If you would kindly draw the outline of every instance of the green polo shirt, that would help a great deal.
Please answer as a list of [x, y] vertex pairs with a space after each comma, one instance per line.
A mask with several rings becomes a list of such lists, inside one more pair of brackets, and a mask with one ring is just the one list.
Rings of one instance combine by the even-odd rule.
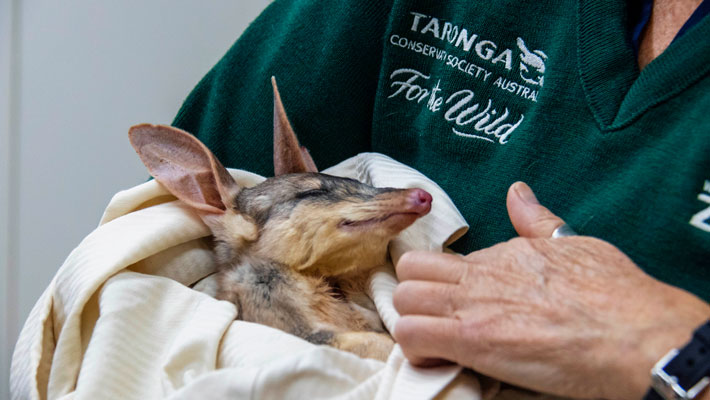
[[439, 184], [451, 197], [472, 228], [452, 248], [464, 253], [484, 248], [516, 236], [506, 213], [505, 198], [508, 186], [519, 179], [529, 183], [542, 203], [567, 221], [580, 234], [598, 237], [616, 245], [651, 275], [710, 300], [710, 43], [710, 19], [697, 23], [640, 73], [628, 38], [625, 1], [506, 1], [341, 0], [335, 1], [277, 0], [262, 14], [190, 94], [173, 124], [195, 134], [209, 146], [226, 166], [272, 175], [272, 97], [269, 78], [276, 75], [284, 104], [302, 144], [309, 148], [317, 165], [324, 168], [363, 151], [381, 152], [418, 169]]

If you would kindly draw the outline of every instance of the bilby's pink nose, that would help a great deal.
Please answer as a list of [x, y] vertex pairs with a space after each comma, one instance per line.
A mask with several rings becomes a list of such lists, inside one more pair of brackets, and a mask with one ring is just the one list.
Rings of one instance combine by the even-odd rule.
[[410, 189], [407, 197], [407, 201], [411, 211], [419, 214], [424, 215], [428, 213], [431, 209], [432, 197], [429, 193], [421, 189], [416, 188], [414, 189]]

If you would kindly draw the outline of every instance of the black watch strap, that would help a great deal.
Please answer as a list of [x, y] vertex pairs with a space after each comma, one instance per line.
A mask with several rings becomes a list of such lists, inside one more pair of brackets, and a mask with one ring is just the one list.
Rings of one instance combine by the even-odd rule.
[[[667, 363], [662, 369], [669, 377], [675, 377], [679, 386], [686, 392], [692, 388], [704, 378], [710, 376], [710, 320], [697, 329], [694, 333], [692, 339], [671, 359]], [[651, 388], [643, 400], [671, 400], [662, 396]], [[685, 398], [677, 395], [672, 399], [681, 399]]]

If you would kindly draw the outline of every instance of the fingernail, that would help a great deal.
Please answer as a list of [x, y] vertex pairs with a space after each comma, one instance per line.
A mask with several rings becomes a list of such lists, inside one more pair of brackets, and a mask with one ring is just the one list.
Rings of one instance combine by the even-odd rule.
[[514, 189], [517, 194], [522, 201], [529, 204], [538, 205], [540, 204], [537, 199], [533, 192], [529, 186], [523, 182], [516, 182], [514, 185]]

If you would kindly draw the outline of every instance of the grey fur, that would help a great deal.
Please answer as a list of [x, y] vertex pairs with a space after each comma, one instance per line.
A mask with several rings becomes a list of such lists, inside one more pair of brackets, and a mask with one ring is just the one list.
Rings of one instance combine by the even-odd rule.
[[218, 274], [218, 279], [220, 290], [216, 297], [234, 302], [239, 308], [239, 319], [247, 321], [262, 323], [285, 331], [305, 339], [315, 333], [315, 328], [311, 327], [302, 311], [295, 306], [293, 299], [307, 294], [302, 292], [287, 267], [271, 261], [245, 258], [241, 263], [232, 265]]
[[[265, 324], [288, 332], [316, 344], [331, 344], [335, 337], [334, 332], [344, 328], [313, 318], [314, 304], [309, 302], [317, 292], [328, 297], [331, 306], [341, 309], [343, 315], [358, 315], [357, 326], [369, 326], [368, 331], [383, 332], [381, 322], [362, 306], [350, 303], [347, 297], [329, 285], [325, 280], [307, 279], [290, 267], [269, 259], [251, 256], [249, 248], [236, 249], [227, 241], [215, 239], [215, 251], [220, 271], [217, 278], [219, 286], [217, 298], [233, 302], [239, 309], [239, 319]], [[236, 212], [249, 217], [256, 223], [260, 230], [267, 229], [267, 222], [288, 220], [292, 212], [299, 204], [310, 203], [324, 207], [334, 207], [340, 202], [352, 202], [365, 203], [374, 201], [377, 195], [399, 190], [388, 188], [377, 188], [354, 180], [317, 173], [298, 173], [270, 178], [255, 187], [242, 189], [234, 202], [233, 208]]]
[[386, 188], [376, 188], [352, 179], [339, 177], [318, 173], [302, 173], [283, 175], [270, 178], [255, 187], [243, 189], [236, 198], [234, 204], [235, 210], [251, 217], [262, 228], [270, 218], [279, 217], [288, 217], [291, 211], [301, 202], [317, 202], [326, 205], [335, 203], [339, 201], [364, 202], [373, 200], [376, 195], [393, 191], [398, 189]]

